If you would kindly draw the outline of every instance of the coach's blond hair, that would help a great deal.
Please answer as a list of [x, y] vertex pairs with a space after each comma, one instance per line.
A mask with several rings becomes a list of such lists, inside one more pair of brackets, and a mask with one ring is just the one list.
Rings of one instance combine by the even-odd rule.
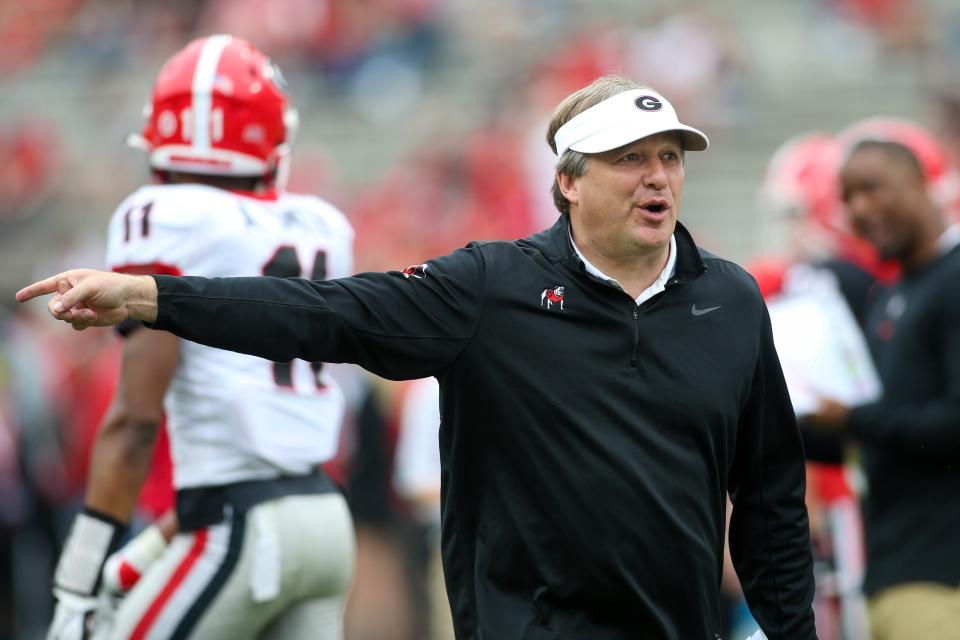
[[[587, 86], [566, 97], [554, 110], [547, 132], [547, 141], [551, 149], [556, 153], [555, 135], [560, 128], [571, 119], [586, 110], [622, 92], [638, 89], [650, 89], [647, 85], [640, 84], [620, 75], [606, 75], [598, 78]], [[555, 169], [555, 173], [576, 177], [582, 176], [586, 172], [587, 158], [583, 153], [568, 149], [558, 160]], [[552, 187], [552, 195], [555, 206], [562, 214], [569, 214], [570, 202], [563, 196], [555, 175]]]

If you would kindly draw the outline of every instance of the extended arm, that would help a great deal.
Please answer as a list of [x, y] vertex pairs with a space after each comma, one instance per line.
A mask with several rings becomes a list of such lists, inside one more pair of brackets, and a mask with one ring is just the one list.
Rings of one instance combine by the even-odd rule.
[[55, 293], [49, 304], [52, 315], [81, 327], [116, 323], [127, 318], [139, 319], [194, 342], [278, 361], [300, 358], [311, 361], [352, 362], [388, 379], [427, 378], [451, 364], [474, 335], [482, 317], [484, 296], [484, 267], [480, 247], [472, 246], [431, 261], [419, 275], [408, 277], [398, 272], [365, 274], [329, 281], [271, 278], [215, 278], [155, 276], [147, 278], [87, 271], [67, 272], [26, 288], [16, 295], [22, 301], [47, 293]]
[[816, 638], [811, 602], [814, 590], [808, 520], [804, 502], [805, 484], [804, 452], [787, 390], [773, 345], [770, 324], [765, 311], [761, 347], [748, 403], [740, 418], [735, 457], [729, 476], [731, 495], [734, 506], [730, 524], [730, 551], [748, 603], [757, 621], [770, 640], [800, 640]]

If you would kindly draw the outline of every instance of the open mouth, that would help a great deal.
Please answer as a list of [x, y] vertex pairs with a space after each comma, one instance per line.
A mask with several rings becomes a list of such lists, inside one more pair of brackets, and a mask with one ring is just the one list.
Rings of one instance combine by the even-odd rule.
[[660, 214], [667, 210], [669, 206], [666, 201], [660, 200], [655, 200], [644, 203], [640, 208], [644, 211], [653, 214]]

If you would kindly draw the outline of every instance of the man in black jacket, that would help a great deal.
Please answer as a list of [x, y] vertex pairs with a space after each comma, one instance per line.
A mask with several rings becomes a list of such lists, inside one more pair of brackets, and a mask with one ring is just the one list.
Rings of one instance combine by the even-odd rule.
[[869, 307], [865, 330], [884, 389], [881, 399], [852, 409], [826, 398], [810, 421], [821, 428], [852, 437], [859, 447], [868, 485], [863, 502], [868, 567], [863, 588], [869, 599], [872, 634], [878, 640], [904, 640], [916, 638], [960, 638], [960, 508], [956, 507], [960, 486], [960, 295], [956, 294], [960, 273], [960, 226], [950, 225], [931, 185], [935, 176], [925, 169], [917, 155], [892, 131], [867, 129], [857, 132], [840, 175], [843, 195], [854, 230], [872, 242], [884, 257], [896, 260], [902, 267], [903, 279], [879, 294]]
[[554, 227], [522, 241], [477, 243], [401, 272], [364, 274], [336, 281], [127, 277], [84, 270], [63, 273], [20, 291], [19, 301], [50, 292], [52, 315], [82, 328], [132, 317], [198, 342], [282, 361], [293, 358], [353, 362], [381, 376], [397, 379], [436, 376], [441, 383], [442, 539], [445, 575], [458, 638], [474, 640], [580, 638], [599, 640], [720, 638], [719, 601], [726, 495], [733, 497], [730, 549], [753, 613], [770, 640], [814, 639], [812, 568], [804, 496], [803, 450], [774, 347], [765, 306], [753, 281], [740, 267], [700, 250], [677, 218], [682, 201], [685, 151], [706, 149], [705, 135], [680, 123], [668, 100], [649, 88], [614, 76], [599, 79], [560, 103], [549, 128], [548, 143], [559, 154], [554, 199], [562, 214]]

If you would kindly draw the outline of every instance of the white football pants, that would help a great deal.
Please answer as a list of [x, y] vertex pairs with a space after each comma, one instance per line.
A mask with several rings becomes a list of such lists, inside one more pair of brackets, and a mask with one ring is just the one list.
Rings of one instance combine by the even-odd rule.
[[355, 532], [345, 499], [338, 492], [314, 495], [292, 495], [257, 504], [246, 515], [227, 513], [223, 522], [200, 530], [176, 534], [162, 557], [152, 565], [118, 607], [108, 638], [118, 640], [165, 640], [169, 639], [232, 640], [342, 640], [344, 600], [353, 576], [355, 553]]

